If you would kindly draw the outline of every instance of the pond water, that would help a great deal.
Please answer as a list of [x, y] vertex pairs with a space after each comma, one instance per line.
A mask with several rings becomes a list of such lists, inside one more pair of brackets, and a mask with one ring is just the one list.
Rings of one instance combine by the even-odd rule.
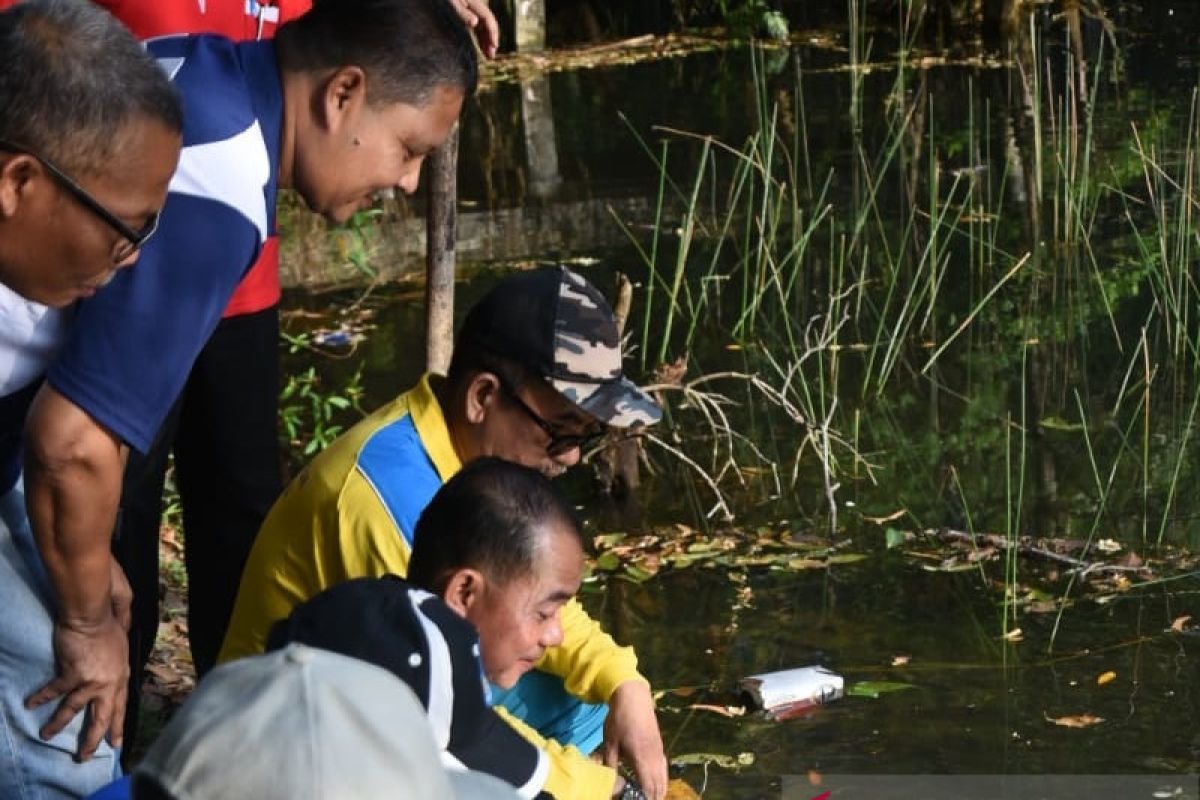
[[[1007, 563], [1000, 553], [970, 572], [928, 571], [885, 538], [932, 529], [1079, 540], [1071, 553], [1091, 561], [1080, 543], [1113, 540], [1141, 557], [1200, 546], [1197, 443], [1200, 231], [1200, 15], [1192, 3], [1117, 7], [1112, 34], [1094, 17], [1082, 20], [1080, 51], [1064, 21], [1042, 8], [1008, 55], [956, 46], [949, 61], [914, 44], [904, 59], [894, 32], [871, 29], [858, 38], [842, 26], [791, 49], [757, 53], [744, 47], [628, 66], [542, 73], [486, 87], [463, 116], [460, 173], [460, 311], [508, 269], [565, 259], [607, 291], [619, 269], [635, 281], [630, 370], [643, 378], [661, 361], [689, 354], [687, 378], [737, 372], [701, 385], [731, 402], [668, 390], [664, 443], [688, 455], [694, 466], [652, 442], [633, 514], [597, 496], [586, 466], [565, 482], [596, 532], [659, 531], [678, 522], [705, 532], [773, 528], [823, 537], [866, 559], [815, 570], [782, 566], [665, 568], [646, 581], [605, 574], [586, 586], [586, 602], [618, 638], [637, 646], [645, 672], [665, 691], [661, 720], [671, 754], [753, 755], [753, 764], [684, 766], [681, 774], [711, 797], [778, 797], [783, 776], [816, 773], [1200, 773], [1199, 639], [1181, 617], [1200, 613], [1200, 585], [1180, 551], [1102, 600], [1078, 591], [1058, 616], [1065, 578], [1034, 557]], [[290, 292], [292, 332], [324, 327], [366, 335], [354, 351], [331, 345], [332, 360], [305, 350], [287, 357], [296, 370], [315, 365], [324, 391], [337, 391], [358, 371], [366, 410], [408, 387], [420, 373], [421, 292], [367, 286], [359, 273], [356, 286], [331, 293]], [[853, 696], [785, 722], [724, 716], [689, 705], [734, 703], [738, 677], [817, 662], [859, 681], [897, 681], [914, 687], [875, 698]], [[387, 213], [325, 244], [294, 234], [288, 269], [294, 284], [355, 276], [328, 266], [351, 251], [379, 275], [408, 277], [421, 268], [420, 198], [397, 220]], [[1049, 614], [1004, 605], [1009, 596], [1036, 586], [1050, 598]], [[655, 127], [715, 136], [733, 152]], [[715, 428], [700, 409], [721, 407], [729, 419]], [[1082, 728], [1053, 723], [1083, 715], [1104, 719]]]

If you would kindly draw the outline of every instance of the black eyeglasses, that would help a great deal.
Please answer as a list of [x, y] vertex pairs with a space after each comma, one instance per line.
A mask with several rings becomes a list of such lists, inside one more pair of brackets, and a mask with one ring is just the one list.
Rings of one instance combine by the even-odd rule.
[[156, 211], [139, 231], [135, 231], [110, 211], [74, 180], [50, 161], [28, 148], [0, 139], [0, 148], [13, 152], [29, 155], [37, 159], [48, 172], [71, 194], [84, 206], [104, 221], [121, 235], [125, 241], [116, 248], [112, 254], [113, 262], [118, 263], [126, 260], [152, 236], [157, 228], [160, 215]]
[[588, 449], [606, 433], [606, 426], [597, 422], [578, 433], [562, 433], [529, 406], [504, 379], [499, 378], [500, 386], [504, 391], [528, 417], [532, 421], [546, 434], [549, 440], [546, 446], [546, 454], [551, 457], [556, 457], [577, 447], [582, 451]]

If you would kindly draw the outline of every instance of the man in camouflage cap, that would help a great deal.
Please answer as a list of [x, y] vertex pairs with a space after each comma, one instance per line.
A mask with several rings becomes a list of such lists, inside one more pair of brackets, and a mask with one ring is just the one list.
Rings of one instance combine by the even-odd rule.
[[[351, 578], [406, 574], [417, 519], [437, 490], [469, 460], [492, 455], [556, 476], [578, 462], [582, 453], [609, 428], [655, 423], [662, 414], [655, 403], [623, 375], [618, 333], [611, 308], [600, 293], [578, 274], [557, 266], [506, 277], [471, 309], [461, 329], [447, 376], [425, 374], [417, 385], [354, 426], [312, 461], [277, 500], [258, 535], [247, 564], [220, 661], [262, 652], [271, 624], [326, 587]], [[662, 798], [667, 787], [666, 763], [648, 683], [638, 672], [632, 649], [618, 647], [573, 599], [561, 611], [564, 642], [553, 649], [509, 692], [496, 692], [499, 704], [565, 749], [551, 751], [566, 770], [587, 771], [584, 755], [598, 750], [611, 767], [622, 755], [649, 798]]]
[[600, 293], [581, 276], [563, 267], [539, 269], [513, 276], [501, 282], [470, 310], [459, 336], [458, 349], [472, 348], [525, 369], [526, 377], [543, 379], [564, 398], [603, 425], [622, 427], [656, 423], [662, 414], [657, 404], [623, 375], [619, 337], [612, 309]]

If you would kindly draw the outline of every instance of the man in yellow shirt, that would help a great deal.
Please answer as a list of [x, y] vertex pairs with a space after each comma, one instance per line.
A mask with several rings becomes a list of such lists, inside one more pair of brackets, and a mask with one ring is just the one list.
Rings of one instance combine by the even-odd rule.
[[[579, 275], [561, 267], [535, 270], [506, 278], [473, 307], [465, 320], [447, 376], [425, 375], [416, 386], [351, 428], [311, 463], [285, 491], [266, 518], [247, 563], [220, 661], [262, 652], [270, 625], [324, 588], [352, 578], [406, 573], [417, 520], [439, 487], [475, 457], [495, 456], [532, 467], [552, 477], [578, 462], [582, 449], [611, 426], [655, 423], [661, 414], [654, 402], [623, 376], [618, 336], [611, 309], [600, 293]], [[496, 701], [548, 738], [589, 753], [601, 746], [605, 762], [614, 765], [620, 752], [651, 799], [665, 795], [666, 763], [648, 684], [637, 672], [633, 651], [617, 646], [573, 599], [559, 613], [564, 637], [510, 692], [497, 692]]]
[[[341, 582], [296, 607], [288, 618], [272, 626], [267, 647], [275, 650], [296, 642], [359, 658], [391, 671], [412, 687], [425, 706], [438, 744], [453, 764], [503, 778], [523, 797], [609, 796], [613, 783], [610, 769], [581, 757], [554, 757], [555, 743], [532, 744], [506, 723], [486, 704], [480, 681], [481, 671], [495, 686], [510, 687], [564, 637], [558, 610], [577, 593], [585, 567], [581, 524], [571, 507], [537, 471], [490, 456], [470, 462], [438, 491], [417, 524], [408, 581], [392, 575]], [[635, 785], [621, 787], [621, 797], [639, 796]]]

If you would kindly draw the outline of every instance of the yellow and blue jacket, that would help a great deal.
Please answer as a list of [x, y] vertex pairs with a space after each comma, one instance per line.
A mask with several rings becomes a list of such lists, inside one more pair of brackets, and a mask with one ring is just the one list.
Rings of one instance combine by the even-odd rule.
[[[219, 661], [263, 652], [270, 625], [289, 614], [293, 607], [332, 585], [352, 578], [406, 575], [416, 521], [438, 488], [462, 467], [430, 382], [438, 377], [426, 373], [416, 386], [359, 422], [321, 453], [293, 480], [270, 511], [250, 553]], [[607, 702], [617, 686], [630, 679], [642, 680], [632, 648], [618, 646], [582, 608], [575, 599], [561, 610], [564, 643], [546, 652], [538, 668], [561, 677], [568, 692], [590, 703]], [[615, 772], [587, 758], [576, 749], [548, 741], [519, 720], [505, 714], [515, 727], [550, 754], [551, 768], [545, 789], [559, 800], [609, 797], [615, 780]]]

